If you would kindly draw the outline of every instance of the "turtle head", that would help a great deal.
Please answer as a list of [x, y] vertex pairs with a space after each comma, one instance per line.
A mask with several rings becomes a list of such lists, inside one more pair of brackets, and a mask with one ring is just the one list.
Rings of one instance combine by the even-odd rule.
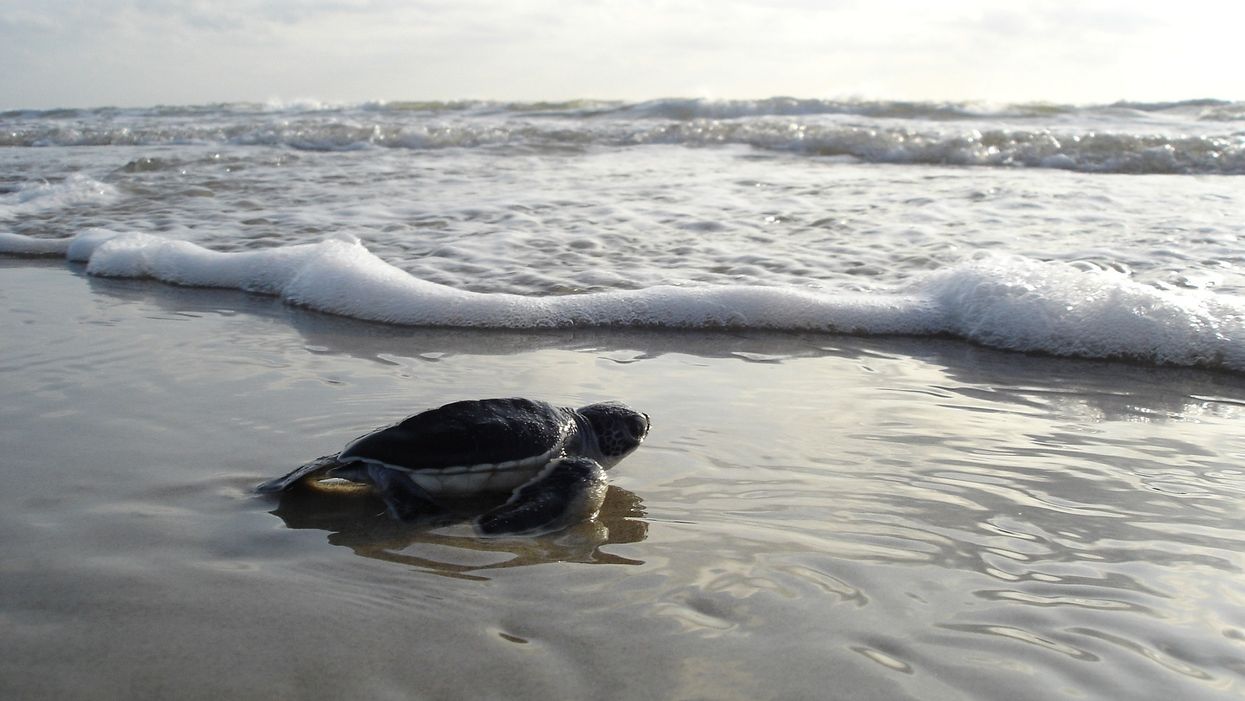
[[601, 455], [603, 465], [607, 467], [611, 466], [636, 449], [647, 435], [650, 425], [649, 417], [619, 402], [610, 401], [588, 405], [577, 411], [586, 420], [591, 428]]

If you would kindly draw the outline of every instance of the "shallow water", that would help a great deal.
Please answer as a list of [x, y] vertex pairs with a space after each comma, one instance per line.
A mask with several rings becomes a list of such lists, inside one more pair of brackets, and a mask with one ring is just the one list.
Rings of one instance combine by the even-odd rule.
[[749, 101], [660, 100], [644, 103], [372, 103], [357, 105], [225, 105], [0, 112], [0, 255], [64, 256], [87, 264], [88, 274], [264, 292], [305, 307], [359, 319], [422, 326], [537, 328], [651, 327], [953, 336], [996, 348], [1087, 358], [1120, 358], [1245, 373], [1244, 200], [1236, 181], [1245, 170], [1245, 105], [1213, 100], [1080, 106], [834, 101], [775, 98]]
[[92, 146], [63, 149], [11, 149], [0, 154], [14, 192], [0, 194], [0, 231], [60, 239], [93, 227], [189, 240], [217, 250], [236, 251], [318, 241], [343, 232], [360, 238], [373, 253], [420, 279], [470, 291], [548, 294], [640, 288], [658, 285], [754, 284], [852, 291], [885, 291], [988, 251], [1120, 270], [1149, 285], [1240, 294], [1245, 282], [1238, 271], [1245, 205], [1233, 178], [1160, 174], [1143, 177], [1036, 169], [882, 165], [759, 151], [741, 146], [703, 148], [657, 145], [529, 153], [510, 149], [390, 150], [306, 152], [262, 146], [185, 144], [173, 146]]
[[[1245, 475], [1239, 425], [1245, 406], [1245, 381], [1235, 375], [1003, 353], [945, 340], [795, 334], [590, 331], [511, 332], [400, 329], [318, 315], [260, 296], [86, 277], [75, 265], [0, 261], [1, 369], [8, 399], [0, 405], [2, 468], [0, 566], [0, 696], [46, 697], [557, 698], [1237, 698], [1245, 694]], [[613, 485], [599, 521], [550, 537], [480, 540], [459, 525], [429, 531], [392, 523], [369, 497], [260, 499], [249, 488], [378, 424], [455, 398], [528, 395], [570, 404], [620, 397], [653, 416], [647, 444], [611, 472]]]
[[636, 104], [381, 103], [357, 105], [235, 105], [0, 112], [0, 232], [65, 238], [92, 226], [190, 240], [220, 250], [242, 250], [315, 241], [342, 232], [358, 236], [375, 254], [423, 280], [466, 290], [539, 294], [648, 287], [660, 284], [754, 284], [872, 291], [886, 289], [986, 250], [1121, 269], [1148, 284], [1239, 293], [1243, 199], [1230, 176], [1245, 173], [1245, 105], [1209, 100], [1161, 105], [1124, 104], [1089, 106], [844, 102], [779, 98], [753, 101], [661, 100]]

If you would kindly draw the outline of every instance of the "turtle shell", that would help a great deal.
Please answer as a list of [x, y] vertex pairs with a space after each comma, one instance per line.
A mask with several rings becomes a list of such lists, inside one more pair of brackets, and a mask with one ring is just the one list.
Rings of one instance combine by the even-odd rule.
[[404, 471], [441, 473], [474, 472], [544, 464], [559, 454], [574, 428], [574, 421], [567, 413], [547, 403], [519, 398], [460, 401], [414, 415], [399, 423], [364, 436], [346, 447], [338, 457], [342, 462], [357, 461], [381, 464]]

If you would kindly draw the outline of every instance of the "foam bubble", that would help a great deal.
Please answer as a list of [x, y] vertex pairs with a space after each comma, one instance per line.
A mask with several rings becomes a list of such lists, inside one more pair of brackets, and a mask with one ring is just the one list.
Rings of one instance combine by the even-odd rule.
[[420, 279], [376, 257], [356, 238], [348, 236], [316, 243], [240, 252], [213, 251], [190, 242], [146, 234], [124, 234], [96, 229], [65, 240], [40, 240], [14, 234], [0, 235], [0, 253], [62, 254], [85, 263], [92, 275], [154, 279], [178, 285], [230, 288], [279, 296], [290, 303], [333, 314], [400, 325], [497, 328], [590, 327], [736, 328], [861, 334], [952, 335], [995, 348], [1089, 358], [1124, 358], [1162, 364], [1213, 367], [1245, 372], [1245, 301], [1200, 290], [1165, 290], [1138, 283], [1119, 271], [996, 255], [983, 256], [933, 273], [903, 289], [884, 293], [839, 293], [809, 288], [744, 286], [657, 287], [563, 296], [536, 296], [465, 291]]

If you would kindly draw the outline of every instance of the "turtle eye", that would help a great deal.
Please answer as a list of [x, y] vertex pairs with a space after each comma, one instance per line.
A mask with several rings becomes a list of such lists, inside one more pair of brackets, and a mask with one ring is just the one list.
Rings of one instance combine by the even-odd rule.
[[648, 423], [646, 419], [638, 416], [631, 418], [628, 422], [628, 429], [633, 439], [639, 440], [644, 437], [648, 428]]

